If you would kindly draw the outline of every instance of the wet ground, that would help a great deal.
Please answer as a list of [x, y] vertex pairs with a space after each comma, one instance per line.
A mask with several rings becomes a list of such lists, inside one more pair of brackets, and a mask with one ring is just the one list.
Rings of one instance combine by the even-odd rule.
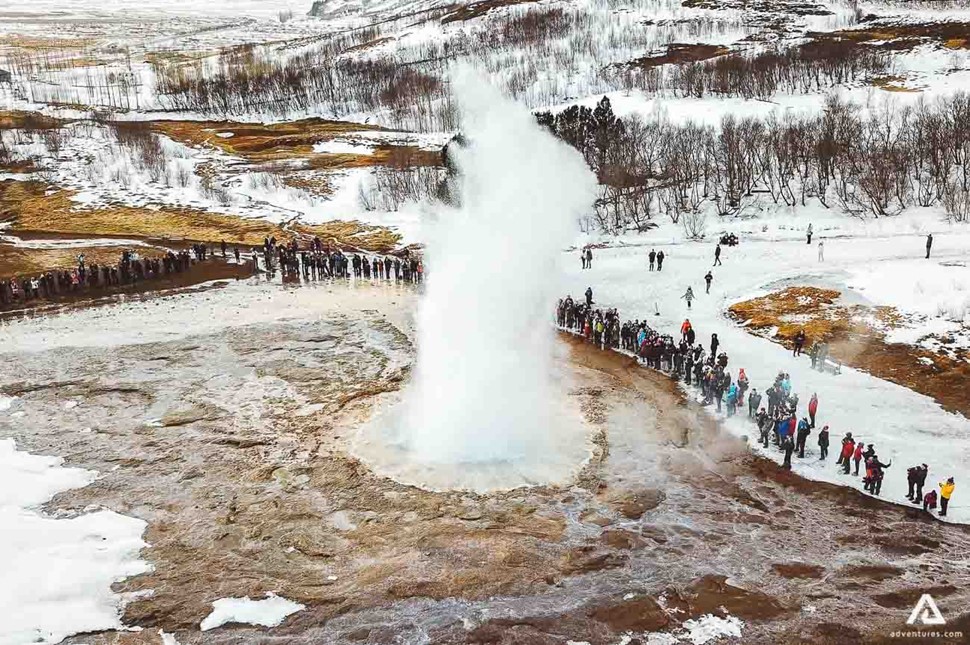
[[[618, 643], [627, 635], [646, 644], [646, 633], [677, 633], [682, 622], [710, 613], [743, 619], [743, 643], [812, 643], [908, 642], [888, 635], [901, 628], [921, 593], [932, 593], [952, 630], [970, 631], [967, 555], [970, 531], [839, 487], [803, 480], [752, 454], [687, 403], [674, 383], [618, 354], [601, 352], [563, 335], [563, 361], [573, 374], [572, 396], [593, 431], [595, 454], [571, 487], [535, 487], [487, 495], [423, 491], [376, 475], [350, 455], [348, 443], [380, 394], [400, 389], [415, 358], [409, 319], [414, 300], [411, 290], [384, 286], [289, 288], [254, 281], [134, 306], [111, 305], [98, 313], [97, 329], [57, 329], [58, 347], [34, 352], [26, 331], [5, 345], [0, 391], [20, 398], [0, 419], [0, 437], [15, 437], [21, 450], [64, 456], [68, 464], [97, 469], [103, 476], [90, 486], [56, 496], [50, 508], [76, 510], [99, 504], [149, 522], [144, 555], [155, 571], [117, 584], [122, 593], [153, 592], [131, 598], [123, 620], [145, 631], [76, 636], [76, 643], [157, 643], [159, 628], [176, 635], [180, 643]], [[197, 629], [215, 599], [231, 596], [261, 596], [270, 590], [307, 606], [276, 629], [230, 626], [203, 633]], [[149, 311], [179, 331], [164, 339], [149, 335], [130, 342], [112, 330], [145, 324]], [[227, 321], [184, 330], [185, 310]]]

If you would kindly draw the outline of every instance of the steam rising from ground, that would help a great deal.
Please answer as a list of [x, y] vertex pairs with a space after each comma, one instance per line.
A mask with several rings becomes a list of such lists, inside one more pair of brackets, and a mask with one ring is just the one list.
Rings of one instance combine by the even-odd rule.
[[[429, 277], [418, 315], [418, 357], [413, 382], [393, 414], [374, 423], [400, 452], [393, 461], [407, 461], [390, 468], [390, 475], [439, 488], [509, 488], [524, 484], [563, 481], [579, 467], [588, 452], [581, 422], [566, 400], [563, 384], [553, 377], [554, 332], [551, 323], [556, 268], [562, 249], [572, 241], [578, 216], [589, 208], [595, 196], [595, 180], [581, 156], [538, 126], [531, 112], [505, 97], [479, 75], [463, 70], [453, 79], [468, 145], [454, 155], [460, 172], [461, 209], [445, 212], [426, 234]], [[378, 469], [388, 472], [384, 459], [373, 454], [381, 449], [372, 429], [365, 432], [366, 445], [358, 445], [358, 453]]]

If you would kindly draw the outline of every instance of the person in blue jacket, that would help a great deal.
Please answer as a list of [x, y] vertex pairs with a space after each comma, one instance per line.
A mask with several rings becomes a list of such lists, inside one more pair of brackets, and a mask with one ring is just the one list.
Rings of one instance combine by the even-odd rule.
[[796, 449], [797, 449], [799, 458], [804, 458], [805, 454], [805, 447], [806, 441], [811, 432], [810, 425], [807, 418], [803, 418], [798, 424], [797, 431]]

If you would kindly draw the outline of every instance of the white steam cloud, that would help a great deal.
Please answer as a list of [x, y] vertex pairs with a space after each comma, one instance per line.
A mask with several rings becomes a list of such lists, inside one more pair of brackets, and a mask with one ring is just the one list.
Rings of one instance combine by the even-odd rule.
[[[577, 218], [589, 209], [595, 197], [595, 179], [580, 154], [538, 126], [532, 114], [500, 93], [478, 74], [464, 69], [456, 74], [452, 83], [460, 106], [467, 147], [455, 153], [460, 175], [461, 208], [444, 213], [426, 234], [428, 281], [418, 314], [418, 357], [413, 381], [396, 413], [394, 440], [412, 464], [427, 471], [454, 465], [455, 487], [472, 488], [510, 487], [527, 483], [546, 483], [583, 461], [585, 442], [562, 426], [579, 424], [575, 416], [564, 413], [567, 396], [552, 378], [554, 331], [551, 323], [558, 259], [574, 237]], [[485, 485], [468, 473], [487, 471], [493, 475], [504, 468], [516, 471], [513, 485], [503, 486], [492, 477]], [[434, 487], [444, 487], [439, 477]]]

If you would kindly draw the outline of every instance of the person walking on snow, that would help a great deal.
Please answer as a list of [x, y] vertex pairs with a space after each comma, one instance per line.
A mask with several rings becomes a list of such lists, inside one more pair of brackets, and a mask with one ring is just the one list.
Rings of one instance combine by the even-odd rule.
[[816, 420], [816, 416], [818, 405], [818, 400], [817, 393], [813, 393], [811, 397], [808, 405], [808, 409], [810, 421], [810, 426], [813, 430], [815, 428]]
[[946, 482], [942, 482], [939, 484], [940, 490], [940, 509], [939, 516], [942, 517], [946, 516], [948, 505], [955, 487], [954, 478], [950, 477]]
[[820, 450], [820, 460], [824, 460], [827, 458], [829, 442], [829, 433], [828, 426], [823, 426], [823, 427], [819, 434], [818, 443]]
[[808, 225], [807, 232], [807, 245], [811, 245], [811, 242], [813, 234], [813, 227], [811, 223]]
[[685, 319], [681, 326], [681, 330], [682, 338], [686, 341], [688, 335], [688, 331], [692, 328], [689, 319]]
[[804, 330], [800, 329], [797, 333], [794, 338], [794, 343], [793, 356], [797, 357], [801, 354], [806, 338]]
[[687, 301], [688, 309], [690, 309], [692, 300], [695, 298], [691, 287], [688, 287], [686, 293], [681, 297]]
[[718, 243], [715, 250], [715, 256], [714, 265], [712, 266], [717, 266], [722, 264], [720, 260], [721, 250], [721, 248], [720, 243]]
[[[926, 259], [930, 258], [931, 249], [933, 241], [932, 233], [927, 235], [926, 244]], [[944, 508], [945, 510], [945, 504], [941, 501], [941, 515], [945, 515]]]
[[654, 267], [657, 255], [655, 250], [651, 249], [651, 250], [648, 256], [649, 260], [649, 271], [654, 271]]
[[593, 303], [593, 292], [591, 288], [592, 287], [588, 287], [585, 293], [587, 307], [591, 306]]
[[585, 249], [581, 249], [581, 254], [580, 252], [581, 258], [582, 268], [584, 271], [587, 267], [586, 256]]
[[820, 240], [818, 244], [818, 261], [823, 263], [824, 259], [824, 241]]
[[662, 267], [665, 257], [665, 253], [661, 250], [656, 256], [657, 262], [657, 271], [662, 271]]
[[713, 278], [712, 274], [709, 270], [704, 278], [706, 283], [706, 293], [709, 294], [711, 285]]

